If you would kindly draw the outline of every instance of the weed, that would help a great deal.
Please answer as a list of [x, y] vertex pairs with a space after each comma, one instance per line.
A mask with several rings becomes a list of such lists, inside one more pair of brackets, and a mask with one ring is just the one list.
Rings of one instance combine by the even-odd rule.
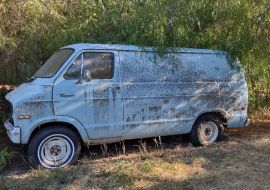
[[9, 148], [6, 147], [1, 149], [0, 147], [0, 170], [4, 168], [8, 163], [12, 157], [13, 157], [15, 153], [7, 149]]
[[151, 172], [154, 166], [154, 165], [153, 161], [149, 160], [145, 160], [142, 165], [142, 170], [146, 172]]
[[113, 186], [129, 186], [133, 184], [134, 184], [134, 179], [125, 172], [126, 171], [120, 170], [115, 173], [110, 177], [109, 181], [112, 185]]

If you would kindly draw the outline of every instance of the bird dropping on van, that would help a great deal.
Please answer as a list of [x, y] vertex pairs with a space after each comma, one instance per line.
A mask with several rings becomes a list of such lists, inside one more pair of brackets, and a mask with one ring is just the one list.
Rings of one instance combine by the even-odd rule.
[[109, 143], [132, 139], [183, 134], [187, 133], [193, 146], [204, 146], [222, 140], [224, 128], [239, 128], [247, 126], [250, 121], [247, 117], [248, 97], [247, 85], [238, 59], [234, 58], [224, 51], [200, 49], [176, 48], [163, 49], [161, 54], [158, 48], [139, 47], [128, 45], [86, 44], [74, 44], [62, 48], [53, 54], [30, 79], [5, 96], [10, 103], [12, 112], [10, 118], [4, 124], [9, 137], [13, 143], [28, 144], [28, 154], [31, 165], [35, 167], [54, 168], [62, 167], [77, 162], [83, 144], [98, 144]]

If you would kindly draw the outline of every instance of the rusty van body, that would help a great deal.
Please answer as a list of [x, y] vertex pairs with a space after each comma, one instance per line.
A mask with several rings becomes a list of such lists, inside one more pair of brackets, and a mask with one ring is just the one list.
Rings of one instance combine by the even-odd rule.
[[29, 158], [32, 165], [36, 166], [40, 165], [48, 168], [61, 167], [76, 161], [82, 143], [91, 144], [97, 144], [115, 142], [130, 139], [181, 134], [190, 134], [193, 145], [206, 145], [219, 140], [225, 127], [230, 128], [245, 127], [248, 123], [247, 115], [248, 93], [246, 81], [238, 60], [232, 58], [227, 52], [214, 50], [170, 48], [161, 53], [154, 48], [141, 48], [136, 46], [124, 45], [89, 44], [75, 44], [63, 48], [56, 52], [36, 73], [30, 80], [22, 84], [13, 91], [6, 95], [6, 99], [11, 103], [13, 109], [11, 118], [4, 123], [12, 142], [29, 145]]

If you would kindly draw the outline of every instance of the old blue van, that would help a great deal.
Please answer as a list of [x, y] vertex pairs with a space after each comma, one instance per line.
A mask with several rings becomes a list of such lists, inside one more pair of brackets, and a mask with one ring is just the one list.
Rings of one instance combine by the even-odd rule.
[[248, 90], [244, 75], [238, 60], [223, 51], [199, 49], [189, 49], [173, 48], [163, 49], [161, 54], [156, 48], [150, 48], [125, 45], [85, 44], [74, 44], [62, 48], [52, 55], [30, 79], [5, 96], [10, 103], [12, 110], [12, 115], [4, 124], [9, 137], [13, 143], [27, 144], [29, 160], [34, 167], [56, 168], [75, 163], [80, 155], [81, 145], [86, 144], [97, 144], [110, 143], [130, 139], [183, 134], [190, 134], [191, 143], [195, 146], [204, 146], [221, 140], [224, 128], [239, 128], [247, 125]]

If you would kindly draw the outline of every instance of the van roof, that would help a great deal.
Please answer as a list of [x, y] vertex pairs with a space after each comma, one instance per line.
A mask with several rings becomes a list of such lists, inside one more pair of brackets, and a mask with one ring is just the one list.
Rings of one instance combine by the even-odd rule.
[[[74, 44], [63, 47], [64, 48], [72, 48], [78, 51], [86, 49], [101, 50], [109, 50], [124, 51], [149, 52], [154, 52], [158, 51], [158, 48], [156, 47], [147, 47], [131, 45], [113, 44], [100, 44], [84, 43], [80, 43], [78, 44]], [[166, 47], [165, 52], [184, 53], [193, 53], [212, 54], [226, 54], [227, 52], [219, 50], [204, 49], [186, 48], [167, 48]]]

